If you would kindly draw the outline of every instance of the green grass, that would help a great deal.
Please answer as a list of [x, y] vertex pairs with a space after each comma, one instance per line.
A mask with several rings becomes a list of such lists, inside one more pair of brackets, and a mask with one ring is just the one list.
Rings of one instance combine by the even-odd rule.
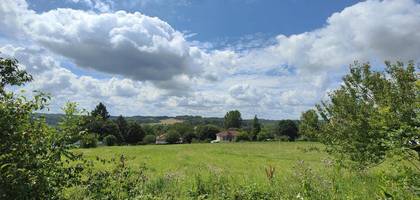
[[[94, 161], [97, 156], [104, 159], [118, 158], [121, 154], [128, 158], [127, 165], [134, 167], [138, 167], [145, 164], [151, 171], [154, 175], [164, 175], [168, 173], [175, 173], [183, 177], [188, 177], [195, 174], [203, 174], [213, 172], [228, 175], [238, 181], [243, 181], [247, 180], [255, 182], [266, 181], [265, 168], [270, 165], [276, 167], [276, 176], [282, 176], [292, 173], [294, 165], [300, 160], [304, 160], [306, 164], [315, 169], [319, 169], [323, 167], [323, 159], [327, 158], [327, 154], [317, 151], [313, 151], [305, 152], [304, 149], [315, 147], [322, 150], [322, 145], [310, 142], [266, 142], [262, 143], [231, 143], [209, 144], [190, 144], [168, 145], [125, 146], [102, 147], [91, 149], [78, 149], [77, 152], [82, 152], [85, 157]], [[112, 167], [107, 164], [99, 164], [95, 166], [99, 169]]]
[[[146, 170], [141, 170], [147, 178], [145, 182], [133, 182], [133, 186], [138, 186], [143, 193], [164, 199], [196, 199], [202, 195], [211, 199], [224, 199], [228, 197], [232, 199], [294, 199], [298, 195], [303, 195], [308, 199], [375, 199], [382, 198], [384, 182], [379, 172], [384, 171], [389, 172], [393, 169], [386, 163], [370, 170], [366, 173], [350, 171], [333, 167], [324, 162], [330, 158], [323, 150], [323, 145], [312, 142], [251, 142], [246, 143], [192, 144], [100, 147], [91, 149], [76, 149], [75, 151], [83, 154], [86, 159], [94, 161], [94, 171], [111, 171], [116, 168], [116, 162], [103, 163], [97, 160], [97, 157], [108, 160], [118, 160], [122, 154], [127, 158], [125, 162], [130, 169], [134, 169], [146, 166]], [[122, 173], [114, 172], [111, 179], [107, 179], [99, 173], [88, 184], [100, 188], [105, 184], [103, 192], [110, 191], [119, 191], [125, 188], [120, 186], [120, 178], [129, 185], [131, 184]], [[386, 191], [397, 191], [395, 199], [416, 199], [412, 190], [401, 189], [393, 183], [386, 186]], [[71, 199], [83, 199], [90, 189], [77, 188], [71, 188], [67, 193]], [[269, 182], [265, 170], [270, 166], [275, 167], [275, 177]], [[129, 177], [136, 179], [140, 175], [136, 172]], [[93, 191], [90, 195], [102, 193]], [[89, 198], [97, 199], [95, 195]]]

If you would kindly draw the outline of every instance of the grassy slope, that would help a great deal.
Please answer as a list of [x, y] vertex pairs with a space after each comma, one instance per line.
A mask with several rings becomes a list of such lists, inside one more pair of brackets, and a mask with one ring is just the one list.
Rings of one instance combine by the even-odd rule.
[[[292, 173], [293, 167], [299, 160], [304, 160], [307, 164], [315, 169], [319, 169], [323, 167], [322, 160], [326, 158], [326, 154], [314, 151], [308, 152], [304, 152], [302, 149], [313, 147], [323, 148], [320, 144], [307, 142], [268, 142], [264, 143], [232, 143], [208, 144], [159, 145], [137, 146], [103, 147], [92, 149], [79, 149], [78, 152], [83, 152], [85, 156], [94, 160], [96, 156], [109, 159], [123, 154], [128, 157], [128, 165], [135, 167], [144, 164], [156, 175], [163, 175], [169, 173], [175, 173], [183, 177], [188, 177], [197, 173], [203, 174], [204, 173], [215, 172], [224, 174], [230, 176], [236, 180], [241, 182], [246, 180], [259, 182], [266, 181], [265, 168], [269, 165], [275, 166], [277, 176], [286, 175]], [[106, 168], [111, 167], [108, 165], [98, 165], [98, 168]]]

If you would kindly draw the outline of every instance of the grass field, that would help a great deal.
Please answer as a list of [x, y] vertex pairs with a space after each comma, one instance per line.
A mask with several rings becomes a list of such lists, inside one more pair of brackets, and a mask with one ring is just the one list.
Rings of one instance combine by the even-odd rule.
[[[264, 143], [230, 143], [208, 144], [191, 144], [169, 145], [124, 146], [102, 147], [91, 149], [79, 149], [78, 152], [82, 152], [88, 159], [95, 160], [96, 156], [106, 159], [117, 158], [121, 155], [125, 155], [128, 159], [127, 164], [130, 166], [137, 167], [145, 164], [151, 171], [157, 175], [163, 175], [169, 173], [175, 173], [183, 177], [198, 173], [216, 172], [228, 175], [239, 181], [248, 180], [259, 182], [266, 180], [265, 169], [270, 165], [276, 168], [276, 174], [280, 176], [292, 173], [293, 167], [298, 161], [303, 160], [310, 166], [316, 169], [322, 168], [323, 163], [323, 159], [327, 158], [326, 154], [319, 151], [304, 151], [310, 148], [317, 149], [322, 149], [321, 145], [317, 143], [305, 142], [266, 142]], [[110, 166], [106, 164], [98, 164], [97, 168], [109, 168]]]
[[[141, 184], [142, 191], [148, 191], [153, 196], [158, 196], [163, 199], [195, 199], [203, 197], [211, 199], [292, 199], [301, 194], [311, 199], [376, 199], [381, 198], [383, 181], [379, 172], [383, 169], [388, 172], [392, 171], [387, 164], [372, 169], [367, 173], [360, 173], [337, 169], [328, 164], [329, 156], [323, 152], [323, 145], [312, 142], [251, 142], [246, 143], [192, 144], [99, 147], [91, 149], [77, 149], [76, 151], [83, 154], [86, 159], [94, 161], [94, 171], [100, 172], [114, 170], [117, 162], [102, 163], [97, 157], [108, 160], [117, 159], [123, 154], [126, 158], [126, 165], [131, 168], [147, 169], [143, 171], [148, 178], [146, 182], [138, 182], [134, 184]], [[95, 183], [106, 183], [105, 191], [109, 191], [109, 188], [117, 188], [120, 183], [119, 175], [104, 182]], [[271, 166], [275, 168], [274, 178], [269, 180], [265, 170]], [[401, 199], [414, 199], [411, 193], [399, 193]], [[68, 193], [76, 196], [75, 199], [79, 199], [76, 194], [84, 194], [77, 190]], [[107, 185], [116, 177], [114, 185]], [[394, 190], [392, 186], [386, 190]], [[99, 198], [95, 196], [91, 198]]]

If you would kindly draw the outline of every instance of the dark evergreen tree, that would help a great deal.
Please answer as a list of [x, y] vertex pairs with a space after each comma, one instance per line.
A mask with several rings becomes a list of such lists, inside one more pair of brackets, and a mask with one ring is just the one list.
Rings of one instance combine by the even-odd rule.
[[128, 124], [124, 117], [121, 114], [115, 121], [115, 122], [117, 125], [120, 133], [124, 139], [124, 141], [127, 136], [129, 127], [128, 128]]
[[257, 136], [261, 130], [261, 125], [257, 117], [257, 115], [255, 115], [253, 120], [252, 127], [252, 140], [256, 140], [257, 138]]
[[238, 110], [235, 110], [227, 112], [225, 116], [224, 117], [224, 126], [226, 129], [231, 128], [241, 128], [242, 122], [241, 114]]
[[107, 110], [105, 105], [100, 102], [91, 113], [91, 115], [95, 117], [99, 117], [103, 119], [103, 120], [107, 120], [110, 116]]
[[295, 122], [291, 120], [282, 120], [278, 123], [277, 132], [277, 136], [288, 136], [290, 141], [291, 140], [294, 141], [298, 136], [298, 128]]
[[129, 126], [128, 133], [125, 138], [125, 142], [129, 144], [136, 144], [141, 141], [142, 141], [145, 136], [145, 133], [143, 129], [139, 123], [135, 122], [131, 123], [129, 123]]

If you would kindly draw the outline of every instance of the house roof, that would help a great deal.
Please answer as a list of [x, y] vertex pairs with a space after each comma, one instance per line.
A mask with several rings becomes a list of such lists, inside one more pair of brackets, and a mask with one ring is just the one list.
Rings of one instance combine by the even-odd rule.
[[230, 129], [223, 131], [216, 134], [216, 135], [220, 137], [229, 136], [237, 136], [239, 133], [239, 131], [231, 129]]

